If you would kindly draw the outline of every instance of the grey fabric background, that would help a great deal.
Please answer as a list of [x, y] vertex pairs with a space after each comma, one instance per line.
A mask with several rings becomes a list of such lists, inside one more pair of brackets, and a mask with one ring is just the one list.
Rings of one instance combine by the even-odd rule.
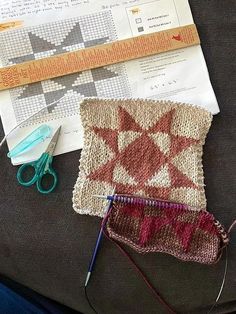
[[[17, 168], [12, 167], [6, 156], [7, 147], [0, 151], [0, 273], [45, 295], [85, 314], [91, 313], [84, 296], [83, 286], [88, 265], [100, 224], [100, 218], [79, 215], [72, 211], [72, 189], [77, 177], [80, 153], [79, 151], [56, 157], [53, 164], [61, 178], [56, 192], [48, 196], [41, 195], [33, 188], [26, 189], [19, 186], [15, 178]], [[222, 112], [215, 117], [204, 150], [204, 163], [206, 190], [208, 201], [208, 208], [227, 228], [236, 216], [236, 113], [236, 59], [236, 0], [191, 0], [190, 3], [202, 42], [202, 46], [210, 73], [211, 78]], [[225, 261], [224, 257], [217, 265], [207, 266], [191, 263], [183, 263], [173, 257], [163, 254], [139, 255], [129, 250], [135, 260], [149, 277], [156, 288], [178, 312], [196, 314], [207, 313], [217, 294], [221, 283]], [[88, 290], [92, 303], [100, 314], [159, 314], [166, 313], [155, 300], [126, 258], [108, 241], [104, 240]], [[236, 229], [232, 234], [231, 244], [229, 248], [229, 265], [225, 289], [215, 313], [236, 313]], [[0, 135], [3, 136], [3, 132], [0, 128]]]

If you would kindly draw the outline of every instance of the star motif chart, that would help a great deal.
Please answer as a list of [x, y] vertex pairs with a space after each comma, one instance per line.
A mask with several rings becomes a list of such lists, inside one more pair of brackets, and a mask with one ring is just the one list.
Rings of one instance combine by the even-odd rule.
[[[38, 117], [29, 122], [34, 123], [46, 121], [57, 118], [67, 117], [78, 113], [78, 103], [85, 97], [130, 97], [130, 92], [127, 81], [126, 71], [123, 64], [103, 67], [35, 83], [10, 90], [10, 96], [12, 101], [15, 117], [18, 123], [39, 110], [56, 101], [55, 105], [51, 106]], [[63, 53], [110, 42], [118, 39], [113, 21], [111, 11], [103, 11], [97, 13], [84, 16], [16, 30], [9, 32], [2, 33], [0, 36], [0, 58], [4, 66], [11, 65], [55, 55]]]

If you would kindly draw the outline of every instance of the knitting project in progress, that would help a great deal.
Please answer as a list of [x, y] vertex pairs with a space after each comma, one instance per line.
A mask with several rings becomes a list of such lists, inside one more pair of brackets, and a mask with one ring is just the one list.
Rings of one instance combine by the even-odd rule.
[[76, 211], [81, 214], [97, 215], [103, 218], [106, 201], [94, 198], [94, 194], [106, 195], [110, 194], [115, 186], [117, 194], [127, 194], [143, 196], [182, 203], [202, 210], [206, 210], [206, 203], [202, 162], [202, 148], [212, 120], [212, 115], [207, 111], [199, 107], [167, 101], [141, 100], [117, 100], [87, 99], [80, 106], [81, 117], [84, 130], [84, 147], [81, 155], [79, 176], [75, 185], [73, 193], [73, 206]]
[[219, 222], [215, 220], [214, 216], [205, 210], [199, 210], [183, 204], [169, 202], [150, 199], [143, 199], [138, 197], [125, 195], [115, 195], [113, 204], [106, 225], [109, 236], [114, 239], [127, 244], [139, 253], [162, 252], [170, 254], [184, 261], [192, 261], [207, 264], [215, 263], [221, 256], [222, 248], [228, 244], [229, 240], [227, 233]]

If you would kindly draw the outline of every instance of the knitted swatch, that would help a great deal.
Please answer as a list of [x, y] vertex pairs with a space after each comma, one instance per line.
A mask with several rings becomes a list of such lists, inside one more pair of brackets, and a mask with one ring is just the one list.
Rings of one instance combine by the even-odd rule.
[[106, 225], [110, 237], [128, 245], [140, 253], [159, 252], [165, 252], [185, 261], [193, 261], [206, 264], [210, 264], [215, 263], [220, 256], [221, 248], [228, 244], [229, 240], [227, 234], [219, 222], [214, 219], [213, 215], [204, 210], [197, 210], [183, 204], [177, 204], [161, 201], [145, 200], [132, 196], [115, 195], [115, 199]]
[[73, 195], [73, 206], [76, 211], [82, 214], [96, 215], [103, 217], [106, 201], [94, 198], [94, 194], [108, 195], [116, 186], [116, 193], [133, 194], [184, 203], [198, 208], [205, 209], [206, 205], [202, 164], [202, 148], [205, 138], [210, 126], [212, 117], [210, 113], [203, 109], [196, 107], [178, 103], [147, 100], [108, 100], [90, 99], [84, 101], [80, 106], [81, 117], [84, 128], [84, 147], [81, 155], [79, 176], [75, 185]]

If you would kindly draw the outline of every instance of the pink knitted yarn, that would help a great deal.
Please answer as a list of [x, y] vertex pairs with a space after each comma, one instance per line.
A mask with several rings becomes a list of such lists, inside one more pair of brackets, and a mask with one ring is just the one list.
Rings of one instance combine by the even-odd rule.
[[223, 244], [228, 242], [227, 236], [222, 227], [214, 218], [213, 215], [204, 210], [197, 210], [185, 205], [179, 205], [171, 206], [163, 202], [164, 205], [157, 208], [152, 206], [147, 206], [137, 203], [135, 204], [115, 202], [107, 223], [107, 229], [110, 236], [115, 239], [127, 244], [140, 253], [157, 252], [163, 252], [168, 253], [182, 260], [189, 261], [193, 261], [206, 264], [210, 264], [216, 262], [219, 255], [219, 251]]

